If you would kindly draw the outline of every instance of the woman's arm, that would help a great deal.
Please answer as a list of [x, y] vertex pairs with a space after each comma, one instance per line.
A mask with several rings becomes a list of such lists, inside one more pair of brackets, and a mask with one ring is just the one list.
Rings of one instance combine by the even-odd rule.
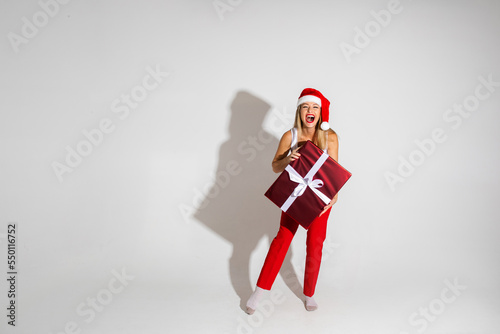
[[288, 164], [292, 161], [296, 160], [300, 155], [297, 151], [298, 149], [293, 151], [292, 154], [288, 155], [290, 148], [292, 139], [291, 130], [285, 132], [282, 137], [279, 143], [277, 151], [272, 162], [272, 168], [275, 173], [279, 173], [283, 172]]
[[[329, 131], [328, 136], [328, 153], [331, 158], [338, 162], [338, 138], [336, 134], [336, 133], [331, 130], [327, 130]], [[335, 204], [338, 198], [338, 192], [333, 198], [331, 202], [326, 206], [325, 206], [323, 210], [320, 214], [320, 216], [326, 212], [333, 204]]]
[[338, 139], [337, 134], [330, 129], [328, 135], [328, 152], [329, 156], [333, 158], [334, 160], [338, 162], [338, 150], [339, 146], [338, 145]]

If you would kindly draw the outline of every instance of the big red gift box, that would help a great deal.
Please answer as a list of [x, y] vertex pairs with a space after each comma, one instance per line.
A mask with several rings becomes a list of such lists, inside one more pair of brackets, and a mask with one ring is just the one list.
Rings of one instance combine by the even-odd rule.
[[310, 141], [307, 141], [299, 150], [300, 155], [299, 159], [292, 161], [271, 186], [264, 195], [294, 219], [302, 226], [307, 229], [315, 218], [322, 212], [324, 208], [344, 185], [352, 174], [330, 157], [322, 150]]

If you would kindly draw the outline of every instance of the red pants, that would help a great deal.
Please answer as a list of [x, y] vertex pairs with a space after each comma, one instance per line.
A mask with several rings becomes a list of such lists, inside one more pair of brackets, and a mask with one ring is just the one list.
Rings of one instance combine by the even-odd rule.
[[[257, 282], [257, 286], [263, 289], [270, 290], [281, 267], [293, 237], [299, 225], [300, 224], [284, 212], [282, 212], [279, 231], [271, 244], [259, 277]], [[306, 262], [304, 280], [304, 287], [303, 291], [305, 295], [310, 297], [314, 295], [317, 280], [321, 262], [323, 244], [326, 237], [327, 222], [331, 209], [326, 212], [314, 220], [307, 231], [306, 252]]]

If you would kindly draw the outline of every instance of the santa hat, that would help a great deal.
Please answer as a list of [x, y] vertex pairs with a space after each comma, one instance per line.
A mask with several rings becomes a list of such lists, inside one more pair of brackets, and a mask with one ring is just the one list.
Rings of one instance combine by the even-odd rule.
[[329, 100], [324, 97], [321, 92], [315, 89], [311, 88], [305, 88], [300, 95], [297, 104], [298, 107], [303, 103], [308, 102], [312, 102], [318, 104], [321, 108], [321, 115], [322, 119], [321, 128], [323, 131], [327, 131], [330, 127], [328, 122], [329, 120], [329, 108], [330, 104]]

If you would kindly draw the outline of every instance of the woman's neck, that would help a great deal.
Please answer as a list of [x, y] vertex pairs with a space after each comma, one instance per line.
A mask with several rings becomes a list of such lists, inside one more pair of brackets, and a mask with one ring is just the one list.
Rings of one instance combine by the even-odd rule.
[[306, 139], [313, 141], [315, 133], [315, 128], [302, 128], [302, 136]]

